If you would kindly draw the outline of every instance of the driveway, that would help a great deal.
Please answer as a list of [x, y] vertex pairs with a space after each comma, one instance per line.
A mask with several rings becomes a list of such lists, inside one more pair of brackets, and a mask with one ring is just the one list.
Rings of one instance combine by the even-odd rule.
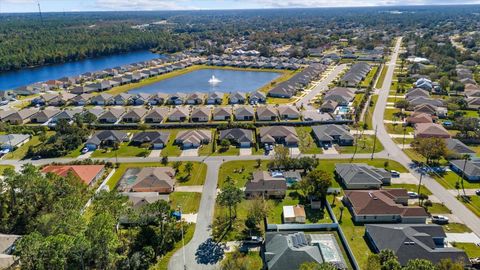
[[329, 149], [323, 149], [323, 154], [325, 154], [338, 155], [339, 153], [336, 149], [336, 148], [332, 146], [332, 147], [327, 148]]
[[446, 241], [450, 243], [454, 242], [465, 243], [469, 243], [480, 244], [480, 238], [474, 233], [446, 233]]
[[242, 156], [250, 156], [252, 153], [252, 149], [250, 148], [240, 148], [239, 151], [239, 155]]
[[417, 185], [419, 181], [418, 180], [415, 176], [410, 173], [400, 173], [400, 177], [394, 178], [391, 179], [392, 184], [413, 184]]
[[289, 149], [291, 157], [292, 156], [296, 156], [301, 154], [301, 152], [299, 148], [297, 147], [290, 147]]
[[192, 186], [176, 186], [175, 189], [176, 192], [196, 192], [201, 193], [203, 191], [203, 187], [204, 186], [200, 185]]
[[160, 157], [161, 153], [162, 150], [160, 149], [158, 150], [152, 150], [150, 154], [149, 153], [149, 157]]
[[182, 151], [181, 156], [182, 157], [193, 157], [198, 156], [198, 148], [195, 148], [191, 149], [186, 149]]

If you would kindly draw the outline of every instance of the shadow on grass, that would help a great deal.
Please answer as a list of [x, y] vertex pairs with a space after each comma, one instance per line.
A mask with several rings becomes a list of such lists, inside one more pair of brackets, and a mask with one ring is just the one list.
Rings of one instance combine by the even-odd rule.
[[202, 264], [206, 265], [211, 264], [211, 265], [215, 264], [219, 262], [223, 259], [224, 255], [224, 247], [222, 244], [215, 242], [212, 238], [208, 238], [206, 241], [200, 244], [195, 254], [196, 260], [198, 264]]

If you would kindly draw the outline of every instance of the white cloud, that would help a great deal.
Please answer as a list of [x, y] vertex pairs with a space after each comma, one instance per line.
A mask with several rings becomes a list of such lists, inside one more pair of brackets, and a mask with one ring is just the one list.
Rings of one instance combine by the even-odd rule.
[[94, 5], [100, 8], [108, 10], [172, 10], [193, 9], [197, 9], [193, 6], [186, 5], [186, 1], [180, 0], [170, 1], [172, 0], [96, 0]]

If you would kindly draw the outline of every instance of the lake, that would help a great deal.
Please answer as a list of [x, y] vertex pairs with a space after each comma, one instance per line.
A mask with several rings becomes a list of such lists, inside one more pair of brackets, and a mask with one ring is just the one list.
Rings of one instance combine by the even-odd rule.
[[58, 79], [67, 76], [74, 76], [82, 74], [86, 72], [92, 72], [127, 64], [149, 60], [160, 57], [159, 55], [146, 51], [136, 51], [130, 53], [111, 55], [65, 63], [38, 67], [0, 73], [0, 90], [7, 90], [34, 83], [54, 79]]
[[[248, 92], [254, 91], [258, 89], [281, 76], [282, 74], [278, 72], [262, 72], [237, 70], [215, 69], [208, 69], [208, 68], [194, 71], [154, 83], [130, 90], [129, 93], [155, 93], [160, 92], [169, 94], [179, 92], [189, 93], [197, 91], [206, 93], [207, 92], [218, 91], [227, 93], [235, 91]], [[213, 85], [208, 82], [214, 76], [221, 81], [217, 84]]]

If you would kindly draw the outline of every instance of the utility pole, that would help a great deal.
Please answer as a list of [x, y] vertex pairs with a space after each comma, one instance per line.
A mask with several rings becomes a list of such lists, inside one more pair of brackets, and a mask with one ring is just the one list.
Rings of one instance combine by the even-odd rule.
[[419, 201], [419, 206], [420, 204], [420, 192], [422, 183], [423, 173], [423, 164], [420, 164], [421, 168], [420, 166], [420, 175], [419, 184], [417, 192], [418, 197]]
[[43, 23], [43, 16], [42, 15], [40, 1], [39, 0], [37, 2], [39, 13], [40, 18], [42, 25]]
[[405, 144], [406, 130], [407, 129], [405, 125], [403, 128], [403, 136], [402, 145], [402, 149], [405, 149]]
[[378, 125], [377, 124], [375, 128], [375, 132], [373, 146], [371, 157], [372, 161], [373, 160], [376, 146], [377, 136]]

